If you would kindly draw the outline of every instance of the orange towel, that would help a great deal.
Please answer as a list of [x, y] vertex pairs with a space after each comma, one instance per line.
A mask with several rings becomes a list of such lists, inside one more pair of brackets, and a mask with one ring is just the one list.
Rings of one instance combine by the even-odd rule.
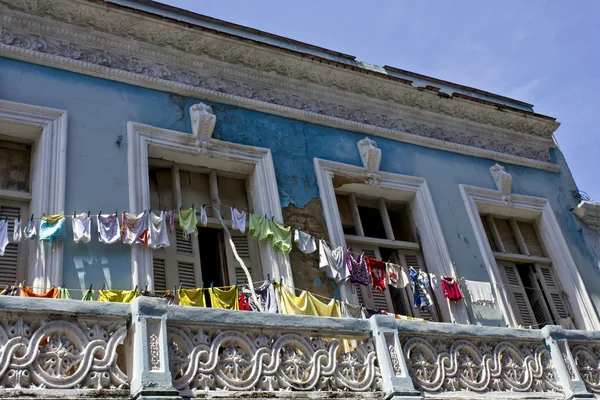
[[45, 293], [41, 294], [37, 294], [33, 292], [34, 291], [27, 286], [24, 286], [22, 290], [22, 297], [46, 298], [56, 298], [54, 299], [60, 298], [60, 291], [58, 288], [54, 287]]

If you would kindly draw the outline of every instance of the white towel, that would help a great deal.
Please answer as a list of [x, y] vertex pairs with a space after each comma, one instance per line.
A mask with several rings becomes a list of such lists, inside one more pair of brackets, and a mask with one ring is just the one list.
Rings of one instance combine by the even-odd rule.
[[491, 285], [489, 282], [472, 281], [466, 280], [465, 283], [468, 290], [473, 304], [482, 305], [494, 308], [495, 306], [495, 301]]

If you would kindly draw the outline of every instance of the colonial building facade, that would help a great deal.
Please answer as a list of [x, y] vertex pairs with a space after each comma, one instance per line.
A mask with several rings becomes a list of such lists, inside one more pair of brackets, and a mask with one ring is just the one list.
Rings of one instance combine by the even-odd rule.
[[[0, 0], [0, 218], [6, 223], [9, 242], [0, 258], [0, 283], [9, 289], [26, 286], [39, 295], [63, 287], [73, 299], [49, 299], [0, 296], [0, 397], [177, 399], [182, 398], [484, 398], [590, 398], [600, 393], [600, 297], [599, 204], [582, 200], [565, 160], [552, 135], [560, 125], [554, 118], [535, 113], [531, 104], [396, 68], [363, 63], [348, 55], [142, 0]], [[400, 284], [383, 291], [329, 278], [320, 267], [319, 252], [285, 251], [233, 228], [232, 207], [302, 231], [330, 245], [400, 266]], [[178, 305], [178, 289], [231, 286], [263, 281], [364, 307], [377, 314], [368, 318], [339, 318], [235, 311]], [[198, 210], [198, 234], [189, 236], [177, 226], [167, 234], [171, 245], [163, 248], [98, 241], [94, 217], [90, 242], [74, 243], [71, 216], [155, 212], [190, 208]], [[437, 288], [428, 289], [433, 298], [429, 307], [416, 307], [409, 267], [426, 273], [433, 287], [447, 276], [457, 281], [466, 298], [452, 302]], [[40, 225], [39, 217], [64, 213], [67, 217], [65, 240], [16, 239], [13, 231]], [[85, 293], [102, 289], [140, 292], [144, 295], [124, 304], [81, 300]]]

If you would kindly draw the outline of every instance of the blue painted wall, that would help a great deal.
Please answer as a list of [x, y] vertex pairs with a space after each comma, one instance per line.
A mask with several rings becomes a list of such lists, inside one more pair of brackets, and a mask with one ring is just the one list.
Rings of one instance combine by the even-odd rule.
[[[289, 119], [222, 104], [189, 98], [4, 58], [0, 58], [0, 99], [68, 110], [68, 138], [66, 212], [125, 210], [128, 206], [126, 132], [126, 122], [134, 121], [159, 127], [190, 132], [189, 107], [199, 101], [211, 104], [218, 119], [213, 137], [226, 141], [271, 148], [283, 207], [291, 203], [301, 208], [319, 195], [313, 165], [314, 157], [357, 165], [362, 165], [355, 143], [366, 135]], [[374, 138], [383, 153], [381, 169], [390, 172], [423, 177], [427, 179], [451, 255], [457, 264], [459, 274], [469, 279], [489, 280], [458, 188], [460, 183], [495, 189], [489, 170], [494, 161], [426, 148], [381, 138]], [[569, 209], [577, 204], [570, 193], [576, 187], [561, 152], [556, 148], [551, 155], [561, 167], [559, 174], [506, 164], [507, 171], [513, 175], [513, 192], [549, 199], [564, 233], [596, 307], [600, 307], [599, 236], [590, 231], [573, 216]], [[97, 242], [94, 234], [91, 244], [75, 244], [68, 240], [65, 245], [64, 283], [69, 288], [86, 287], [92, 282], [96, 287], [107, 281], [115, 288], [131, 288], [129, 247], [121, 244], [103, 245]], [[476, 317], [491, 325], [503, 324], [499, 311], [480, 307], [475, 310]], [[115, 143], [119, 134], [125, 138], [120, 147]]]

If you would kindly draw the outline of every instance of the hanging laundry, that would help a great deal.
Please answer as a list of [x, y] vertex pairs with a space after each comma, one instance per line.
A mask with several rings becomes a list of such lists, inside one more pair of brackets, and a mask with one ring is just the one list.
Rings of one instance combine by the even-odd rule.
[[280, 313], [285, 314], [318, 316], [310, 297], [308, 296], [308, 292], [302, 291], [300, 295], [296, 296], [292, 288], [282, 285], [277, 285], [277, 290], [279, 302], [279, 307]]
[[255, 302], [258, 301], [266, 313], [278, 313], [279, 309], [276, 295], [275, 286], [271, 281], [266, 280], [259, 288], [254, 287], [254, 292], [256, 296], [256, 300], [251, 295], [251, 291], [248, 285], [244, 285], [242, 289], [243, 293], [246, 293], [250, 296], [248, 300], [250, 306], [252, 311], [260, 311]]
[[238, 287], [239, 286], [235, 285], [230, 288], [224, 290], [220, 288], [209, 288], [208, 290], [211, 302], [211, 308], [234, 310], [239, 310], [238, 295]]
[[65, 219], [64, 214], [58, 214], [50, 216], [43, 216], [41, 220], [40, 225], [39, 240], [48, 242], [61, 241], [65, 241]]
[[292, 248], [292, 236], [291, 227], [286, 227], [271, 219], [270, 224], [270, 228], [273, 233], [270, 240], [272, 245], [277, 248], [286, 253], [290, 252]]
[[439, 285], [437, 277], [434, 273], [429, 273], [430, 283], [432, 290], [437, 290], [439, 286]]
[[294, 242], [296, 243], [297, 247], [301, 252], [306, 254], [310, 254], [316, 251], [316, 245], [314, 237], [311, 235], [302, 231], [296, 229], [294, 233]]
[[1, 292], [0, 290], [0, 295], [7, 296], [20, 296], [20, 294], [18, 290], [18, 287], [13, 285], [7, 285]]
[[119, 220], [117, 214], [103, 214], [97, 216], [97, 222], [98, 238], [99, 242], [107, 244], [112, 244], [118, 242], [121, 238], [121, 232]]
[[60, 292], [58, 288], [54, 287], [49, 290], [45, 293], [41, 294], [38, 294], [34, 293], [32, 289], [25, 285], [22, 289], [21, 296], [23, 297], [46, 298], [51, 298], [56, 299], [60, 298]]
[[72, 221], [73, 239], [75, 243], [79, 243], [80, 241], [83, 243], [89, 243], [91, 239], [91, 221], [89, 216], [85, 213], [81, 213], [73, 216]]
[[150, 248], [157, 249], [171, 246], [170, 245], [169, 236], [168, 237], [166, 216], [164, 211], [161, 211], [159, 217], [151, 211], [149, 218], [150, 218], [149, 225], [149, 233], [148, 244]]
[[139, 290], [99, 290], [97, 302], [102, 302], [129, 303], [132, 303], [139, 295]]
[[441, 276], [441, 283], [442, 289], [444, 293], [444, 297], [448, 299], [453, 301], [457, 301], [463, 299], [463, 296], [457, 281], [453, 277], [447, 276]]
[[22, 235], [21, 228], [21, 224], [20, 219], [15, 219], [14, 221], [13, 238], [13, 242], [18, 243], [21, 241]]
[[492, 285], [488, 282], [472, 281], [467, 280], [465, 283], [471, 299], [472, 304], [487, 306], [495, 309], [495, 300], [492, 289]]
[[167, 300], [167, 304], [170, 305], [175, 305], [175, 295], [173, 290], [168, 290], [170, 291], [166, 291], [162, 298]]
[[174, 210], [168, 210], [167, 213], [169, 221], [169, 233], [173, 235], [175, 227], [174, 229], [175, 215]]
[[145, 211], [136, 215], [128, 213], [122, 213], [122, 219], [121, 232], [123, 239], [123, 243], [131, 245], [134, 244], [142, 244], [147, 245], [149, 233], [148, 224], [148, 217], [146, 211]]
[[384, 262], [380, 260], [375, 259], [371, 257], [366, 257], [366, 262], [371, 279], [371, 288], [378, 291], [382, 293], [386, 290], [385, 279], [385, 272], [386, 268]]
[[8, 221], [6, 220], [1, 220], [0, 223], [0, 256], [4, 256], [6, 246], [7, 246], [9, 242], [8, 233]]
[[242, 233], [244, 233], [246, 229], [246, 213], [245, 211], [241, 211], [241, 212], [234, 208], [231, 209], [232, 222], [232, 226], [233, 230], [237, 230], [241, 232]]
[[363, 307], [359, 305], [354, 305], [343, 302], [340, 302], [341, 314], [342, 318], [349, 318], [362, 319], [366, 318]]
[[206, 207], [203, 205], [200, 210], [200, 222], [204, 228], [206, 226], [208, 221], [207, 220]]
[[83, 294], [82, 301], [94, 301], [94, 294], [93, 290], [89, 289]]
[[349, 249], [346, 249], [346, 255], [347, 267], [349, 271], [350, 275], [350, 279], [351, 283], [365, 286], [369, 286], [371, 282], [371, 278], [366, 264], [364, 254], [359, 255], [355, 260]]
[[72, 298], [67, 288], [62, 287], [61, 289], [60, 287], [60, 299], [72, 299]]
[[319, 240], [319, 269], [325, 272], [326, 276], [334, 280], [339, 283], [347, 281], [350, 277], [350, 272], [346, 260], [345, 250], [340, 246], [330, 249], [328, 245], [323, 240]]
[[33, 240], [37, 238], [37, 233], [35, 223], [35, 222], [32, 215], [32, 219], [31, 217], [23, 230], [23, 236], [24, 236], [26, 240]]
[[405, 288], [406, 284], [403, 279], [403, 276], [400, 265], [389, 262], [385, 264], [386, 268], [386, 284], [393, 287], [398, 288]]
[[252, 311], [251, 305], [250, 304], [251, 294], [247, 292], [242, 292], [242, 293], [238, 298], [238, 309], [241, 311]]
[[178, 290], [179, 306], [206, 307], [205, 293], [205, 289], [201, 288], [196, 289], [182, 289]]
[[270, 240], [273, 235], [270, 224], [268, 219], [255, 214], [249, 214], [249, 228], [248, 235], [253, 238], [262, 241], [268, 239]]
[[184, 238], [189, 238], [189, 235], [193, 233], [197, 236], [198, 235], [197, 224], [198, 223], [194, 207], [186, 210], [179, 209], [179, 223], [182, 230], [184, 234]]
[[318, 316], [327, 317], [341, 317], [341, 311], [337, 300], [331, 299], [327, 304], [318, 299], [316, 296], [309, 292], [307, 292], [310, 299], [315, 309]]
[[425, 273], [421, 271], [417, 272], [413, 267], [409, 267], [409, 272], [413, 294], [413, 302], [414, 308], [427, 308], [431, 309], [432, 303], [431, 297], [428, 292], [429, 283], [429, 279]]

